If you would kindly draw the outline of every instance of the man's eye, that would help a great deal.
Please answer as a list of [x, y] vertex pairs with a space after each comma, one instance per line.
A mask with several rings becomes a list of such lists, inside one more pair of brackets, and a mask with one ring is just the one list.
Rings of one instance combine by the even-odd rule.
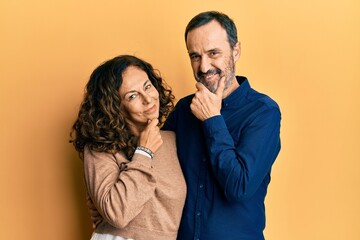
[[198, 55], [190, 55], [191, 62], [192, 61], [199, 61], [200, 60], [200, 56]]

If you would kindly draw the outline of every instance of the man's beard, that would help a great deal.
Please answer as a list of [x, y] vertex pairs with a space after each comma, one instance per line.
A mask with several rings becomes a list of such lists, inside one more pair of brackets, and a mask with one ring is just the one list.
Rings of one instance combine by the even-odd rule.
[[[233, 80], [235, 76], [235, 68], [233, 59], [231, 56], [231, 58], [227, 65], [226, 66], [225, 71], [223, 71], [217, 68], [208, 70], [206, 73], [204, 73], [200, 71], [196, 74], [196, 79], [197, 81], [202, 83], [208, 90], [214, 93], [216, 92], [220, 79], [225, 76], [225, 72], [229, 73], [225, 80], [225, 88], [223, 89], [226, 89], [231, 85]], [[207, 81], [206, 82], [206, 77], [210, 75], [215, 75], [217, 73], [218, 77], [212, 85]], [[214, 83], [217, 82], [217, 85]]]

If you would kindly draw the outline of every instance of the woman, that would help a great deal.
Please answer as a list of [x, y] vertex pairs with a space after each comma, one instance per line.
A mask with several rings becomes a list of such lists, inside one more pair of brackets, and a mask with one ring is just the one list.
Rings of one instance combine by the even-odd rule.
[[88, 205], [95, 228], [92, 239], [109, 239], [113, 240], [132, 239], [138, 240], [145, 239], [167, 240], [176, 238], [186, 194], [185, 182], [177, 159], [174, 132], [160, 131], [159, 127], [172, 109], [174, 97], [163, 81], [150, 64], [134, 56], [122, 55], [108, 61], [96, 68], [90, 77], [77, 119], [73, 126], [72, 133], [72, 142], [79, 153], [84, 162], [85, 183], [87, 188], [88, 198]]

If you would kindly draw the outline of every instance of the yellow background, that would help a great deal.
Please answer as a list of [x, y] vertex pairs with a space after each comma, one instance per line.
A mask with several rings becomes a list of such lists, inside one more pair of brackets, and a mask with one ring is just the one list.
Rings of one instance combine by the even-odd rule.
[[267, 226], [265, 233], [268, 240], [360, 240], [360, 90], [360, 0], [251, 1], [237, 0], [130, 1], [112, 0], [108, 1], [76, 0], [49, 1], [41, 0], [0, 0], [0, 7], [0, 239], [72, 240], [89, 239], [92, 230], [85, 202], [81, 162], [69, 141], [69, 131], [77, 113], [85, 85], [92, 70], [102, 62], [119, 54], [134, 54], [152, 63], [172, 87], [177, 99], [194, 91], [194, 82], [184, 42], [183, 32], [188, 21], [198, 12], [208, 10], [220, 10], [231, 16], [237, 25], [242, 48], [242, 55], [237, 65], [237, 74], [247, 76], [254, 88], [271, 96], [278, 102], [282, 110], [282, 150], [273, 168], [272, 180], [266, 201], [267, 207]]

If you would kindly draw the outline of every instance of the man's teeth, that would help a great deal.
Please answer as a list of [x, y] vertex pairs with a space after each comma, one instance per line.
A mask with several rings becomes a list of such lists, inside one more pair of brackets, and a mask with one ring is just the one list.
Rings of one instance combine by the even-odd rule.
[[214, 76], [214, 74], [209, 74], [211, 75], [206, 75], [205, 78], [208, 79]]

